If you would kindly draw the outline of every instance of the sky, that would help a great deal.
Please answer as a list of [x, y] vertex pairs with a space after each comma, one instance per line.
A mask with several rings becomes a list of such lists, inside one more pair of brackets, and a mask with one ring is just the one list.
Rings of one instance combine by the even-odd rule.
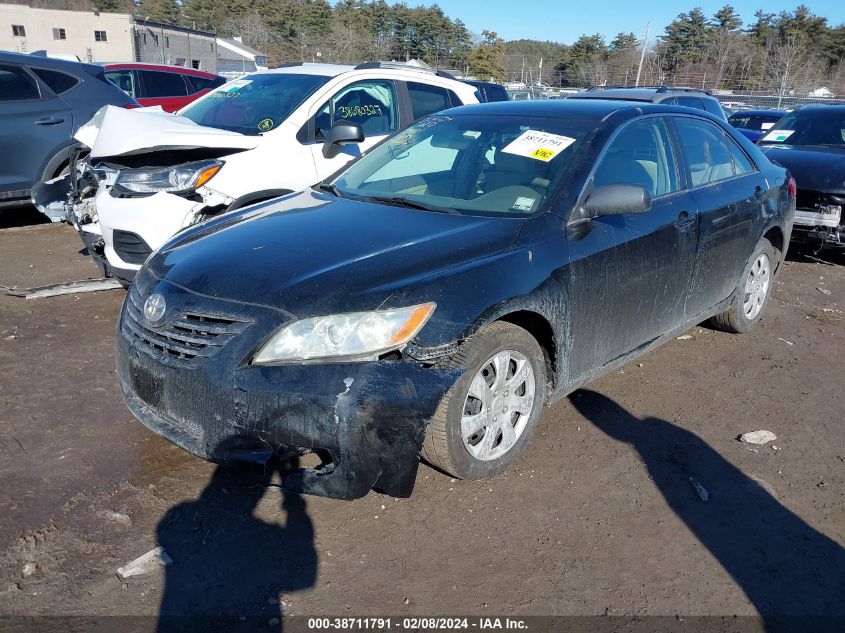
[[[783, 10], [793, 11], [802, 0], [787, 2], [780, 0], [691, 0], [687, 3], [646, 0], [600, 0], [592, 2], [574, 2], [570, 0], [438, 0], [437, 3], [451, 19], [462, 19], [471, 32], [479, 34], [485, 29], [494, 31], [505, 40], [524, 38], [555, 41], [570, 44], [583, 34], [602, 33], [609, 42], [618, 32], [634, 32], [641, 38], [648, 22], [652, 24], [650, 39], [663, 33], [663, 29], [679, 14], [699, 5], [709, 17], [725, 4], [731, 4], [738, 12], [744, 23], [751, 23], [756, 9], [763, 8], [769, 13], [777, 13]], [[845, 23], [845, 0], [805, 0], [805, 4], [817, 15], [828, 18], [828, 24], [835, 26]], [[423, 0], [404, 0], [410, 6], [436, 4]]]

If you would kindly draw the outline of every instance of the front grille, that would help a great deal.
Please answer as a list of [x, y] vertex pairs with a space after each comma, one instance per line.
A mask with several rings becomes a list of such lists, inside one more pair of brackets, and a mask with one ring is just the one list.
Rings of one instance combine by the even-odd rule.
[[143, 264], [152, 252], [151, 249], [141, 237], [134, 233], [121, 230], [113, 230], [113, 242], [115, 251], [122, 260], [130, 264]]
[[186, 311], [168, 318], [164, 324], [158, 327], [149, 327], [143, 315], [143, 302], [137, 287], [133, 285], [128, 295], [126, 310], [122, 324], [122, 333], [136, 348], [165, 363], [177, 366], [192, 366], [197, 365], [215, 354], [249, 325], [251, 321], [218, 315], [204, 314]]

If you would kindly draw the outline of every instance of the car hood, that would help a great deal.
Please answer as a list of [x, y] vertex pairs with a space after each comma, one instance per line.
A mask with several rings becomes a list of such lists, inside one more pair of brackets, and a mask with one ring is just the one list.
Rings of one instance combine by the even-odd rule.
[[831, 148], [815, 146], [801, 147], [781, 145], [763, 145], [760, 149], [772, 160], [787, 168], [795, 179], [799, 189], [833, 193], [845, 193], [845, 149]]
[[135, 109], [126, 109], [108, 105], [102, 108], [75, 133], [74, 138], [91, 149], [90, 158], [103, 158], [138, 154], [155, 150], [177, 150], [202, 148], [243, 150], [255, 148], [260, 141], [261, 136], [249, 136], [229, 131], [199, 125], [187, 118], [165, 112], [160, 107]]
[[308, 190], [226, 215], [184, 232], [163, 247], [146, 263], [149, 270], [156, 276], [194, 292], [213, 297], [281, 309], [301, 317], [378, 308], [396, 290], [450, 267], [506, 251], [514, 245], [524, 220], [511, 218], [469, 217], [337, 198]]

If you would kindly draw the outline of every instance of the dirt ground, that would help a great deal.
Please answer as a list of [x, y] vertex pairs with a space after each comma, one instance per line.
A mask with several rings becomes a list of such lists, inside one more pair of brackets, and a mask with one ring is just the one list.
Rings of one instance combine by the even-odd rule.
[[[386, 614], [731, 615], [845, 614], [845, 428], [843, 424], [845, 337], [845, 260], [832, 254], [833, 264], [796, 255], [785, 263], [762, 326], [747, 336], [734, 336], [699, 327], [546, 410], [525, 455], [507, 472], [490, 481], [460, 482], [422, 465], [413, 497], [399, 500], [374, 493], [353, 503], [284, 495], [261, 472], [216, 468], [150, 434], [124, 407], [115, 382], [112, 344], [123, 290], [31, 300], [0, 295], [0, 615], [204, 614], [249, 616]], [[60, 224], [0, 230], [0, 285], [30, 287], [97, 276], [72, 229]], [[160, 544], [174, 562], [121, 582], [115, 569]], [[759, 429], [774, 431], [778, 440], [759, 448], [736, 441], [739, 434]], [[693, 479], [710, 493], [706, 503], [696, 494]]]

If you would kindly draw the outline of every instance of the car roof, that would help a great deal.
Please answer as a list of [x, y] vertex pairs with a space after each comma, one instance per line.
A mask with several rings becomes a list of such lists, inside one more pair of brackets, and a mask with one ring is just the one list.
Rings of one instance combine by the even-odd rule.
[[748, 109], [738, 110], [730, 116], [757, 115], [771, 115], [782, 116], [788, 113], [782, 110], [772, 109], [764, 109]]
[[838, 109], [845, 109], [845, 104], [837, 104], [815, 103], [805, 104], [794, 110], [795, 111], [806, 111]]
[[98, 64], [107, 69], [136, 69], [159, 70], [169, 72], [174, 72], [208, 78], [213, 78], [218, 75], [197, 69], [183, 67], [181, 66], [160, 64], [137, 62], [103, 62]]
[[84, 71], [95, 74], [102, 72], [102, 67], [95, 64], [59, 59], [46, 56], [12, 52], [6, 51], [0, 51], [0, 60], [7, 63], [34, 64], [52, 67], [60, 70], [73, 71], [77, 72]]
[[613, 99], [643, 101], [652, 101], [659, 96], [671, 96], [686, 95], [698, 97], [704, 97], [715, 98], [710, 95], [702, 91], [686, 89], [660, 88], [626, 88], [621, 88], [595, 89], [573, 94], [570, 98], [589, 99]]
[[466, 105], [448, 110], [450, 114], [484, 114], [498, 116], [514, 116], [564, 118], [583, 118], [601, 120], [617, 112], [627, 112], [631, 117], [649, 113], [663, 113], [696, 114], [714, 120], [720, 120], [702, 110], [678, 106], [648, 103], [633, 103], [629, 100], [591, 99], [567, 99], [534, 100], [498, 102]]
[[260, 71], [250, 74], [302, 74], [335, 77], [346, 73], [357, 72], [376, 71], [399, 72], [411, 76], [436, 78], [442, 80], [460, 81], [447, 73], [440, 72], [433, 69], [415, 66], [409, 64], [397, 63], [366, 62], [356, 66], [344, 64], [334, 64], [311, 62], [295, 62], [264, 71]]

